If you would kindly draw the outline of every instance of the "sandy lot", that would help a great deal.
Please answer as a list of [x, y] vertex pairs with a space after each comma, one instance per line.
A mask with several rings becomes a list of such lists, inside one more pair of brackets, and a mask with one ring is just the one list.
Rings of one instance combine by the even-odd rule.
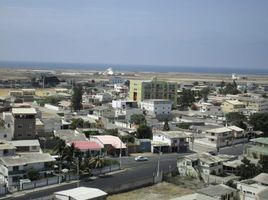
[[[41, 88], [37, 88], [36, 91], [36, 96], [40, 96], [40, 97], [49, 95], [55, 93], [55, 89], [53, 88], [47, 88], [43, 89]], [[8, 96], [9, 91], [20, 90], [18, 87], [18, 89], [16, 88], [1, 88], [0, 91], [0, 96]]]
[[190, 189], [180, 187], [170, 183], [162, 182], [160, 183], [152, 186], [139, 189], [124, 193], [109, 196], [107, 200], [154, 200], [159, 199], [166, 200], [185, 195], [189, 194], [194, 193], [194, 191]]

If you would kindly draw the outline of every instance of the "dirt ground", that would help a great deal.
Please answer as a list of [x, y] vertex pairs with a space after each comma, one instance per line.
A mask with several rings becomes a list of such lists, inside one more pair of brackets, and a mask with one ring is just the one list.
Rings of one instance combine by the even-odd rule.
[[[55, 89], [53, 88], [47, 88], [43, 89], [41, 88], [37, 88], [36, 91], [36, 96], [40, 96], [40, 97], [55, 93]], [[9, 91], [20, 90], [22, 89], [17, 88], [19, 89], [15, 88], [1, 88], [0, 91], [0, 96], [8, 96]]]
[[109, 196], [107, 200], [154, 200], [159, 199], [166, 200], [182, 196], [189, 194], [194, 193], [194, 190], [177, 186], [173, 184], [165, 182], [160, 183], [152, 186], [146, 187], [128, 192]]

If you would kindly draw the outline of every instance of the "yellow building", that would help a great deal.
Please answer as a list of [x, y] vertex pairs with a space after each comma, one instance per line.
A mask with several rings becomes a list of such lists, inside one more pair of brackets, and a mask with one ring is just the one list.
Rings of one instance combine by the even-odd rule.
[[244, 103], [237, 100], [225, 100], [222, 104], [221, 106], [222, 110], [224, 113], [235, 112], [241, 112], [245, 109], [245, 105]]
[[177, 94], [178, 84], [175, 82], [159, 81], [155, 78], [152, 79], [154, 80], [146, 80], [148, 81], [140, 80], [130, 80], [129, 99], [135, 101], [139, 103], [144, 100], [149, 99], [167, 99], [172, 101], [173, 102], [173, 106], [176, 107], [177, 103]]

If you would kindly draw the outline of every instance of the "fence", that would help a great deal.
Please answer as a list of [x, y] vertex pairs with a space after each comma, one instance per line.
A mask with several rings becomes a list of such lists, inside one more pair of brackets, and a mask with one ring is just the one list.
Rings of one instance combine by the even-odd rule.
[[59, 183], [59, 177], [50, 177], [48, 178], [42, 179], [34, 181], [33, 181], [26, 183], [22, 183], [20, 187], [20, 190], [34, 189], [34, 188], [46, 186]]
[[120, 166], [118, 165], [112, 165], [110, 166], [104, 167], [99, 169], [95, 169], [91, 170], [91, 174], [95, 176], [101, 174], [107, 173], [119, 170], [120, 168]]

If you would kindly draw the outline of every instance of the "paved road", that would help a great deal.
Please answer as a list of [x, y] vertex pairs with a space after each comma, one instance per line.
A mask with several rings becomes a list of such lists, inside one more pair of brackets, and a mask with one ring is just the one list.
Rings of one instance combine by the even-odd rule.
[[[148, 178], [153, 178], [153, 175], [156, 174], [157, 168], [158, 158], [158, 154], [153, 156], [148, 156], [149, 160], [144, 162], [136, 162], [133, 157], [122, 157], [122, 166], [125, 170], [125, 171], [105, 177], [94, 180], [89, 182], [81, 181], [80, 186], [95, 187], [107, 191], [108, 188], [115, 187], [121, 185]], [[22, 200], [27, 199], [34, 199], [51, 195], [55, 192], [72, 188], [75, 188], [77, 184], [76, 183], [72, 183], [67, 185], [60, 185], [57, 187], [50, 188], [38, 191], [28, 193], [24, 194], [20, 193], [21, 196], [11, 197], [5, 199], [8, 199]], [[160, 170], [167, 173], [170, 169], [174, 169], [176, 166], [176, 162], [177, 158], [186, 155], [184, 154], [165, 154], [160, 156]]]

